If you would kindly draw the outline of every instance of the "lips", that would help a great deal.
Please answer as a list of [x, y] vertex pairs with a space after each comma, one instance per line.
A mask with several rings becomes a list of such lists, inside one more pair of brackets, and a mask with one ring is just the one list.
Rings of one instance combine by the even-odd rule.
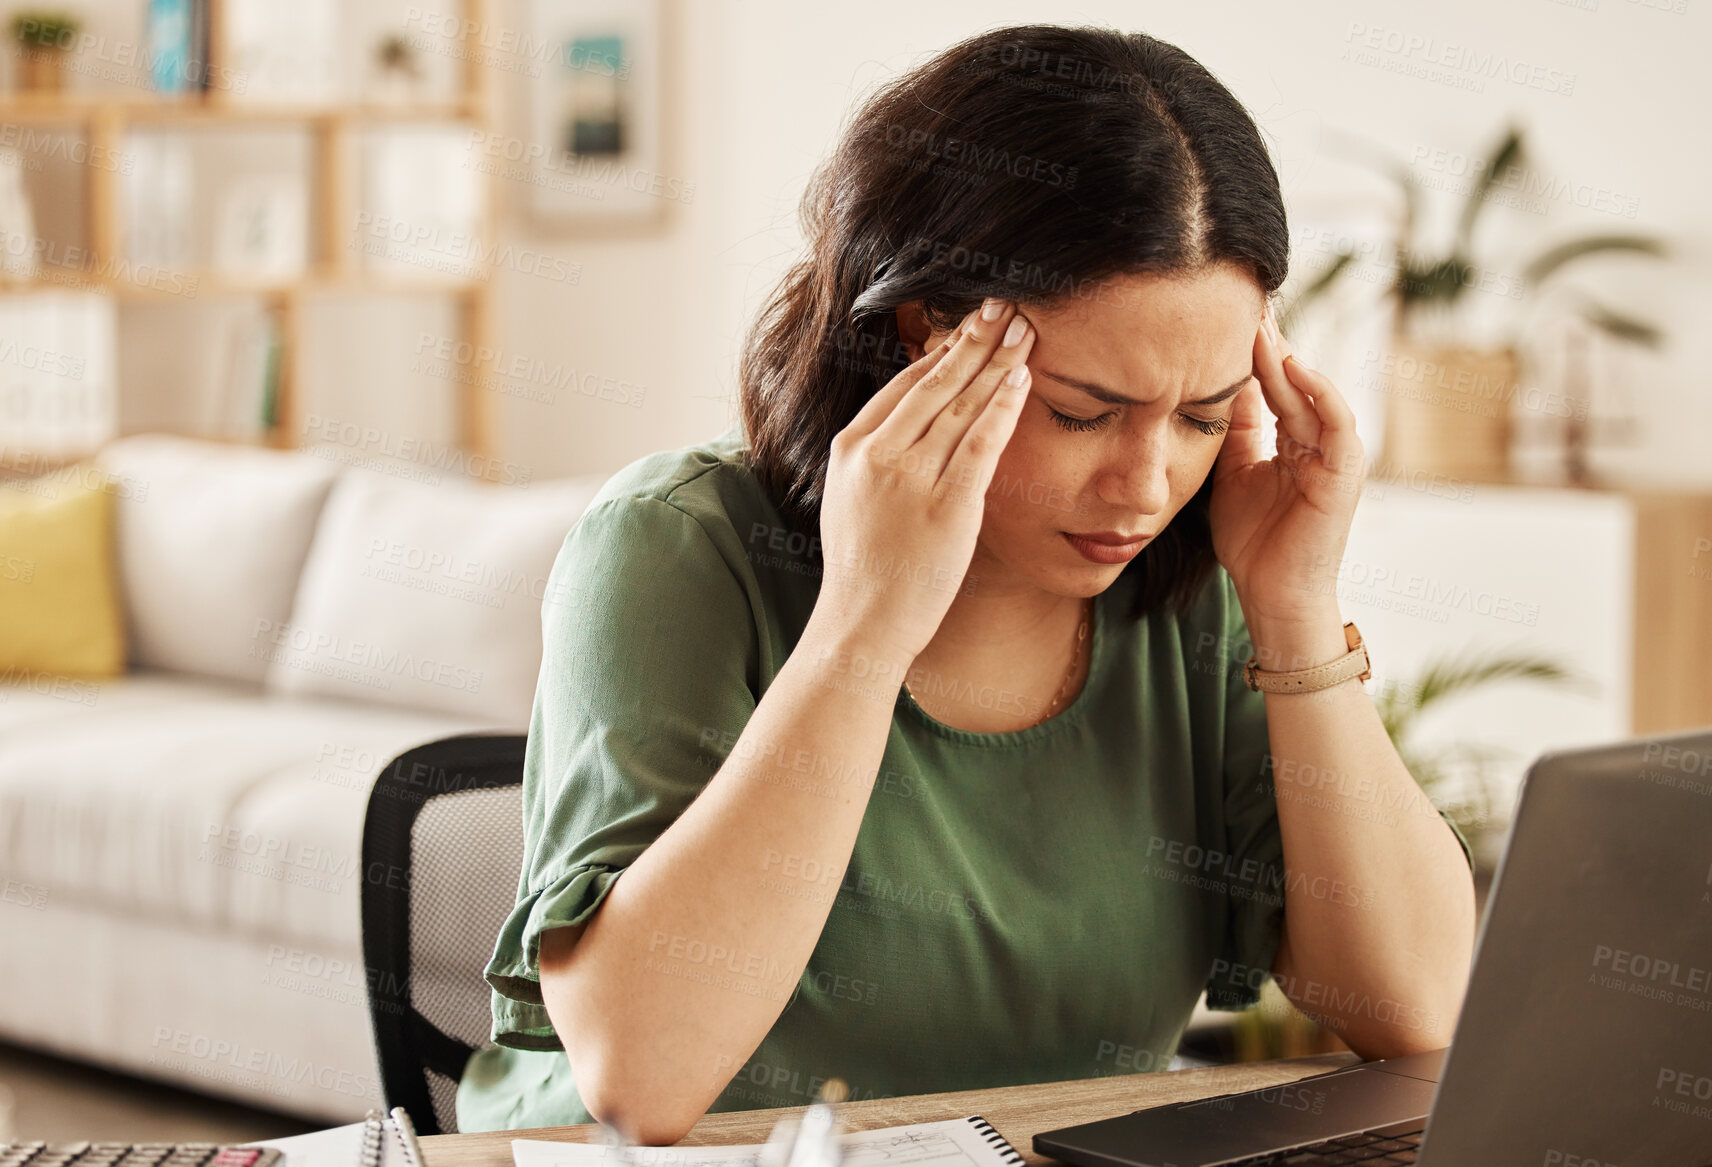
[[1112, 546], [1124, 546], [1142, 541], [1149, 537], [1145, 532], [1129, 534], [1113, 531], [1099, 531], [1101, 532], [1078, 533], [1066, 532], [1074, 537]]
[[1104, 531], [1084, 535], [1066, 531], [1062, 533], [1067, 542], [1084, 558], [1092, 562], [1104, 564], [1118, 564], [1126, 562], [1136, 556], [1151, 536], [1146, 534], [1127, 536], [1120, 532]]

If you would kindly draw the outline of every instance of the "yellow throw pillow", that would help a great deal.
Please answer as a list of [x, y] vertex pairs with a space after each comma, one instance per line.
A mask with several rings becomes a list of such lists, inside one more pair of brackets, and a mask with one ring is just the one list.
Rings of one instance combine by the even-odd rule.
[[115, 488], [97, 468], [83, 465], [0, 489], [0, 681], [19, 682], [38, 672], [78, 677], [110, 677], [124, 673], [125, 639], [115, 559], [114, 516]]

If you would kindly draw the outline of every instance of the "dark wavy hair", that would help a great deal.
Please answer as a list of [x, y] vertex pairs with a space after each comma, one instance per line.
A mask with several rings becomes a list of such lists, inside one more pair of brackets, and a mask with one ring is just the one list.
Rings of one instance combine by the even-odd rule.
[[[865, 102], [810, 180], [798, 210], [807, 248], [770, 297], [746, 338], [740, 365], [740, 408], [756, 478], [792, 528], [817, 535], [831, 439], [910, 360], [897, 332], [896, 307], [917, 300], [935, 328], [949, 329], [988, 295], [1047, 306], [1071, 296], [1103, 296], [1102, 279], [1129, 274], [1191, 274], [1221, 261], [1240, 267], [1271, 297], [1288, 274], [1288, 228], [1277, 176], [1253, 119], [1222, 83], [1180, 48], [1144, 34], [1093, 27], [1029, 25], [1000, 28], [968, 38], [899, 77]], [[1139, 576], [1132, 618], [1165, 604], [1186, 612], [1216, 567], [1208, 519], [1211, 477], [1123, 574]]]

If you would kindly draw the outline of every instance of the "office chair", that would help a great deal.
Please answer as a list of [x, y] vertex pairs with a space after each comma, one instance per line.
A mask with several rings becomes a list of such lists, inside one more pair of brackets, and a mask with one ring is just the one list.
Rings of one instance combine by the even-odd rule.
[[522, 784], [525, 735], [459, 735], [415, 747], [390, 762], [370, 792], [362, 839], [361, 933], [372, 1025], [378, 1054], [382, 1091], [388, 1106], [404, 1106], [421, 1135], [456, 1132], [455, 1091], [469, 1055], [491, 1039], [490, 989], [482, 976], [502, 924], [514, 905], [523, 856]]

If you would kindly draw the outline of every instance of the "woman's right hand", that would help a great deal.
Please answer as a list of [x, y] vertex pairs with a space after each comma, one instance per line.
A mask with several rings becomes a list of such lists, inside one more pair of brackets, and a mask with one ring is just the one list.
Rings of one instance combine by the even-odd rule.
[[816, 610], [890, 655], [902, 673], [934, 636], [969, 569], [983, 517], [985, 495], [1026, 399], [1030, 375], [1025, 362], [1036, 332], [1011, 301], [988, 300], [939, 346], [896, 374], [833, 439], [820, 515], [824, 574]]

